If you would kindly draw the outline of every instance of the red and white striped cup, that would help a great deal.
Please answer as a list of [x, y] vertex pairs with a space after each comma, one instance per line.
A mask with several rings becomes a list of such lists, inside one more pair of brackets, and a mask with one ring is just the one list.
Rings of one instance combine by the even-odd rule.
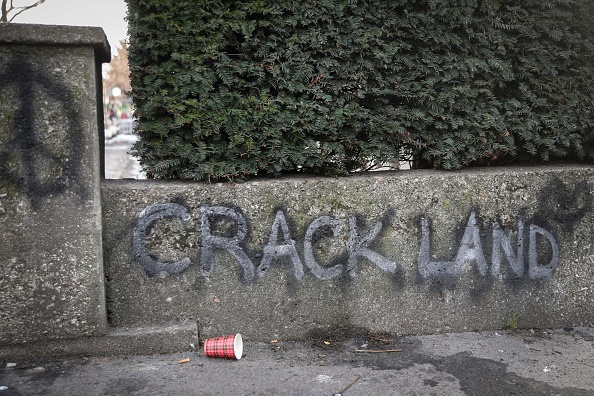
[[232, 335], [224, 336], [206, 339], [204, 343], [204, 352], [207, 357], [214, 357], [240, 360], [243, 354], [243, 345], [242, 336], [239, 334], [234, 334]]

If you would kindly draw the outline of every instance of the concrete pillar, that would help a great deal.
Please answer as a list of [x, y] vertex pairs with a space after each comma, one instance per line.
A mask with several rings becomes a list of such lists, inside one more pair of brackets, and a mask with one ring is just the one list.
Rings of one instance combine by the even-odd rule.
[[101, 63], [110, 61], [110, 49], [102, 28], [11, 24], [0, 24], [0, 345], [105, 334], [107, 330], [103, 266], [100, 186], [102, 171], [102, 144]]

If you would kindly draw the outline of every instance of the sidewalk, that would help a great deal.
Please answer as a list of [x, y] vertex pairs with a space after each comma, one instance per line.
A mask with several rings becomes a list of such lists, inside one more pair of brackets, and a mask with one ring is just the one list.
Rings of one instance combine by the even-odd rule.
[[[575, 328], [546, 331], [540, 330], [502, 331], [391, 338], [375, 337], [345, 341], [321, 340], [299, 343], [294, 342], [254, 343], [245, 340], [244, 357], [238, 361], [208, 358], [198, 349], [167, 355], [77, 359], [73, 360], [21, 362], [0, 362], [0, 386], [8, 387], [0, 395], [270, 395], [478, 395], [594, 395], [594, 328]], [[178, 363], [185, 358], [191, 359], [188, 363]]]
[[147, 179], [137, 159], [128, 153], [131, 151], [136, 135], [119, 135], [110, 140], [106, 141], [105, 148], [105, 175], [106, 179]]

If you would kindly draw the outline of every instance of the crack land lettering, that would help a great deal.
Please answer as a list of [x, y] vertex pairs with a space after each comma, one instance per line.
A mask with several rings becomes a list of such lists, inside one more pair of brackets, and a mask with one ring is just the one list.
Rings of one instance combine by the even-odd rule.
[[[314, 251], [314, 237], [317, 231], [324, 229], [330, 230], [333, 237], [339, 237], [344, 232], [339, 221], [330, 216], [322, 216], [312, 221], [307, 228], [301, 246], [293, 238], [283, 210], [276, 212], [269, 237], [258, 265], [253, 262], [244, 247], [248, 233], [248, 223], [240, 210], [231, 207], [205, 205], [200, 207], [201, 233], [200, 270], [203, 277], [210, 278], [215, 270], [215, 251], [225, 251], [233, 257], [242, 269], [243, 281], [249, 283], [265, 277], [271, 265], [281, 258], [288, 258], [290, 274], [298, 281], [302, 281], [306, 269], [316, 278], [322, 281], [332, 280], [345, 273], [352, 278], [357, 276], [360, 260], [364, 258], [388, 274], [403, 277], [401, 265], [373, 249], [372, 245], [377, 241], [384, 227], [383, 221], [378, 221], [366, 230], [361, 230], [355, 217], [349, 218], [348, 224], [345, 262], [326, 267], [319, 263]], [[502, 275], [502, 266], [507, 265], [510, 274], [517, 279], [527, 276], [530, 280], [540, 280], [552, 277], [559, 263], [559, 248], [555, 237], [548, 231], [534, 224], [526, 225], [524, 219], [519, 218], [515, 234], [509, 236], [496, 221], [492, 223], [492, 241], [490, 266], [486, 258], [476, 213], [471, 211], [454, 261], [431, 261], [431, 218], [425, 217], [421, 218], [420, 230], [421, 234], [417, 261], [418, 273], [423, 281], [444, 278], [454, 279], [463, 276], [473, 265], [480, 276], [498, 278]], [[159, 261], [148, 252], [146, 240], [158, 220], [176, 217], [188, 222], [191, 214], [184, 206], [174, 203], [150, 205], [138, 214], [133, 234], [132, 249], [133, 255], [148, 277], [177, 275], [184, 272], [193, 264], [188, 256], [179, 261], [164, 263]], [[225, 219], [235, 226], [232, 235], [218, 236], [212, 231], [217, 219]], [[549, 263], [543, 263], [539, 248], [543, 248], [543, 242], [549, 245]], [[512, 239], [515, 235], [515, 248]], [[526, 271], [526, 252], [528, 272]]]

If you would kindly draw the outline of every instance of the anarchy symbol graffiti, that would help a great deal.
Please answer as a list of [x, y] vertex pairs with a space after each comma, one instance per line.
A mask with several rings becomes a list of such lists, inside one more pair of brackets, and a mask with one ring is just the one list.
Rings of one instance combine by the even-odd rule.
[[38, 69], [35, 65], [35, 61], [26, 55], [14, 55], [6, 62], [0, 62], [0, 182], [10, 185], [28, 197], [34, 209], [40, 209], [46, 197], [64, 193], [67, 189], [74, 192], [82, 202], [86, 197], [87, 193], [80, 175], [83, 159], [83, 149], [85, 142], [80, 114], [80, 100], [75, 100], [72, 90], [57, 77], [50, 75], [48, 71]]

